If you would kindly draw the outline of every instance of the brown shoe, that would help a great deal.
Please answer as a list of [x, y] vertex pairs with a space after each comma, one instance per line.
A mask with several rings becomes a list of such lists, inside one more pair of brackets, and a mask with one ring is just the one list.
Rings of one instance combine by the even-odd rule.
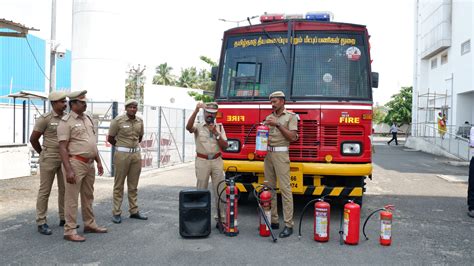
[[84, 233], [107, 233], [107, 228], [103, 227], [92, 228], [87, 226], [86, 226], [84, 228]]
[[87, 239], [82, 236], [77, 234], [72, 234], [74, 235], [64, 235], [64, 239], [68, 241], [77, 242], [83, 242]]

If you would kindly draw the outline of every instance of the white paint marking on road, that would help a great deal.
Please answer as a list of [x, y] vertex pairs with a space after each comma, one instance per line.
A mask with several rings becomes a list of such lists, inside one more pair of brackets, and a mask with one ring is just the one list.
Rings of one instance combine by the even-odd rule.
[[19, 224], [18, 224], [11, 226], [7, 228], [0, 230], [0, 234], [1, 233], [9, 231], [12, 231], [17, 229], [21, 227], [23, 225]]
[[468, 176], [456, 175], [436, 175], [436, 176], [445, 180], [449, 182], [456, 183], [467, 183], [468, 181]]

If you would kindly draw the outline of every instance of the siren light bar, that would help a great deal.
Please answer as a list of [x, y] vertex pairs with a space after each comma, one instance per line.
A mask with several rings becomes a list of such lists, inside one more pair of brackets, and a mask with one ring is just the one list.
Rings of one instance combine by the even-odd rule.
[[314, 21], [324, 21], [328, 22], [332, 20], [333, 16], [332, 12], [325, 11], [323, 12], [309, 12], [305, 14], [307, 15], [299, 14], [289, 14], [277, 13], [269, 14], [265, 13], [264, 15], [260, 16], [260, 22], [263, 23], [278, 21], [284, 20], [287, 19], [302, 19]]

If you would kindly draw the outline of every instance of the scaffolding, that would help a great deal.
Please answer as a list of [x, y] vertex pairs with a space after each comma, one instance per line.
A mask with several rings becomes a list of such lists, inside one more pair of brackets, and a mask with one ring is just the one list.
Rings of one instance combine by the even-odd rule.
[[[426, 125], [432, 124], [434, 127], [437, 123], [435, 116], [437, 111], [439, 111], [449, 119], [449, 111], [451, 108], [448, 104], [448, 98], [453, 96], [448, 94], [448, 90], [445, 91], [445, 93], [430, 92], [430, 90], [428, 87], [427, 93], [417, 95], [417, 124], [422, 126], [423, 132], [419, 132], [419, 128], [417, 125], [417, 131], [416, 135], [420, 136], [420, 133], [423, 133], [423, 136], [425, 136], [425, 131]], [[424, 121], [420, 121], [420, 118], [423, 119], [420, 115], [420, 112], [424, 112]], [[424, 102], [424, 98], [426, 98], [426, 104], [422, 106], [419, 104]], [[444, 104], [438, 104], [440, 101], [444, 100]]]

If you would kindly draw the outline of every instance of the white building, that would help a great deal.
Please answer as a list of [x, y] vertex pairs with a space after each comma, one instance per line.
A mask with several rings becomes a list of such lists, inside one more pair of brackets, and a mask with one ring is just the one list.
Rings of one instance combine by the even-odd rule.
[[436, 117], [439, 112], [446, 113], [449, 132], [454, 134], [465, 121], [474, 124], [474, 75], [473, 71], [474, 55], [471, 42], [474, 36], [474, 23], [473, 19], [474, 9], [474, 1], [470, 0], [416, 0], [415, 43], [413, 103], [413, 136], [421, 136], [428, 126], [436, 128]]

